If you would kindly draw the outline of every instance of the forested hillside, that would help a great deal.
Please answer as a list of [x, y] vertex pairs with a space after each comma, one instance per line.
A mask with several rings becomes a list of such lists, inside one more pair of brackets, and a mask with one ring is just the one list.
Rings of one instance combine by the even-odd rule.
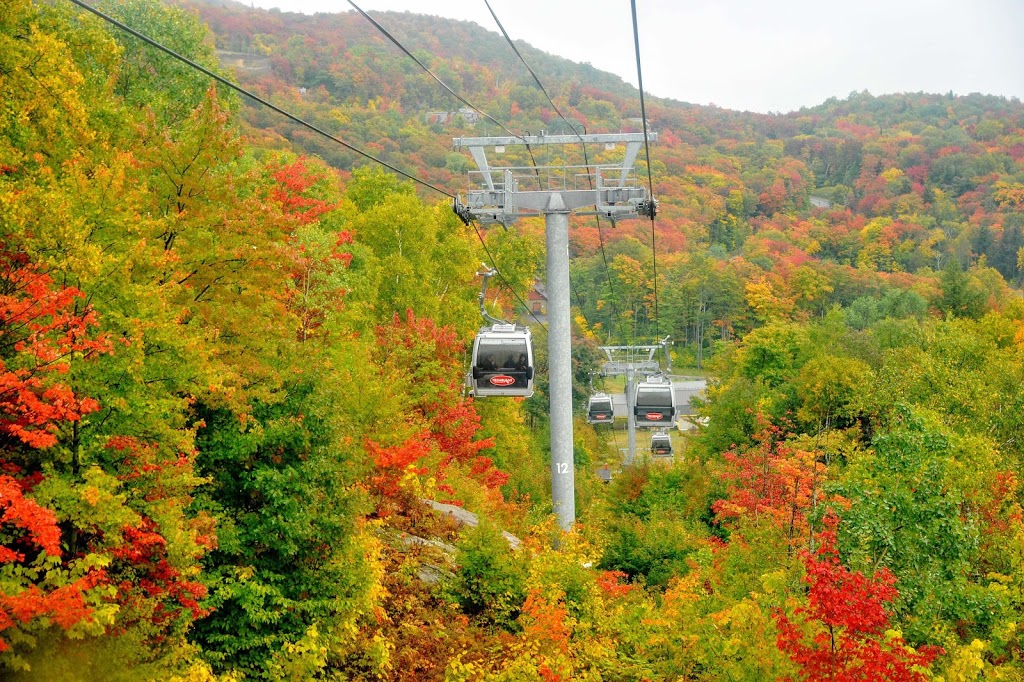
[[[4, 678], [32, 680], [945, 680], [1024, 680], [1022, 653], [1024, 398], [1024, 104], [987, 95], [861, 94], [770, 117], [648, 98], [647, 119], [660, 136], [649, 161], [660, 212], [653, 224], [573, 217], [574, 372], [581, 401], [598, 362], [597, 343], [646, 342], [671, 333], [675, 368], [711, 377], [700, 430], [677, 438], [676, 458], [622, 467], [614, 432], [575, 423], [577, 526], [562, 536], [551, 518], [544, 329], [535, 328], [540, 390], [529, 400], [466, 397], [467, 346], [479, 326], [477, 267], [486, 259], [505, 275], [486, 303], [505, 316], [543, 273], [543, 231], [536, 218], [478, 236], [452, 213], [448, 201], [247, 100], [70, 3], [4, 0], [0, 24], [0, 660]], [[453, 136], [494, 134], [355, 13], [311, 17], [253, 10], [239, 4], [130, 0], [96, 5], [131, 26], [354, 145], [450, 192], [464, 192], [470, 158], [450, 148]], [[502, 38], [471, 24], [384, 12], [376, 18], [455, 89], [514, 131], [569, 131]], [[563, 115], [589, 132], [639, 130], [639, 95], [617, 78], [519, 45]], [[446, 503], [474, 513], [476, 527], [435, 510]], [[583, 151], [571, 148], [537, 163], [580, 163]], [[622, 148], [589, 150], [591, 162], [621, 160]], [[501, 162], [528, 166], [527, 151], [510, 146]], [[600, 463], [616, 471], [607, 486], [594, 473]]]
[[[939, 307], [940, 272], [957, 268], [967, 272], [975, 314], [1003, 294], [1001, 281], [1019, 282], [1018, 252], [1024, 245], [1021, 220], [1024, 104], [979, 94], [966, 97], [919, 94], [872, 96], [865, 92], [786, 115], [745, 114], [649, 98], [648, 119], [660, 138], [652, 150], [655, 194], [661, 203], [655, 243], [668, 287], [660, 328], [692, 348], [748, 331], [771, 311], [803, 318], [889, 291], [910, 289]], [[239, 78], [355, 144], [454, 192], [464, 191], [471, 159], [450, 149], [453, 137], [502, 134], [486, 119], [470, 125], [459, 115], [444, 123], [432, 123], [431, 112], [455, 112], [463, 106], [356, 13], [310, 16], [249, 10], [229, 2], [221, 6], [198, 5], [222, 47], [262, 55], [266, 69], [238, 72]], [[569, 131], [500, 35], [469, 24], [404, 13], [382, 13], [379, 22], [456, 91], [514, 131]], [[639, 220], [599, 231], [592, 218], [575, 220], [576, 282], [585, 316], [610, 334], [653, 337], [653, 266], [649, 224]], [[580, 130], [610, 132], [639, 130], [639, 96], [633, 88], [593, 70], [524, 47], [523, 53], [562, 113]], [[347, 169], [358, 157], [260, 107], [245, 107], [245, 119]], [[525, 148], [508, 147], [501, 164], [530, 166]], [[621, 150], [589, 149], [594, 163], [621, 159]], [[581, 149], [567, 149], [556, 162], [583, 163]], [[554, 160], [539, 150], [537, 164]], [[601, 258], [602, 239], [610, 245]]]

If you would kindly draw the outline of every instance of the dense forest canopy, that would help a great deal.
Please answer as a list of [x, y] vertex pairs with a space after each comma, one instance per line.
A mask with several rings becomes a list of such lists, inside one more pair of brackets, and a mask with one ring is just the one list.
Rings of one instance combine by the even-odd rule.
[[[577, 527], [563, 536], [552, 521], [545, 332], [534, 328], [538, 391], [530, 399], [471, 398], [464, 392], [467, 350], [479, 325], [477, 267], [486, 259], [503, 272], [484, 302], [496, 314], [523, 315], [517, 302], [543, 275], [544, 228], [536, 218], [478, 233], [455, 217], [445, 197], [394, 176], [68, 3], [7, 0], [0, 18], [0, 660], [6, 678], [33, 680], [942, 680], [1023, 679], [1024, 516], [1021, 512], [1024, 410], [1024, 104], [986, 95], [856, 93], [784, 115], [758, 115], [647, 98], [647, 118], [659, 137], [649, 160], [658, 218], [610, 224], [575, 215], [571, 225]], [[495, 134], [355, 13], [308, 17], [223, 3], [97, 2], [101, 10], [351, 144], [452, 193], [464, 191], [472, 160], [451, 148], [452, 137]], [[604, 343], [645, 343], [670, 333], [675, 371], [709, 378], [695, 432], [674, 434], [675, 457], [621, 466], [621, 429], [588, 426], [582, 414]], [[514, 131], [569, 131], [502, 37], [462, 22], [382, 12], [374, 16], [451, 87]], [[638, 93], [616, 77], [518, 45], [563, 115], [588, 133], [642, 128]], [[582, 148], [539, 151], [547, 165], [582, 163]], [[622, 147], [587, 150], [594, 164], [621, 161]], [[509, 146], [501, 163], [530, 166], [527, 150]], [[594, 471], [605, 464], [614, 473], [608, 485]]]
[[[677, 299], [666, 322], [677, 338], [703, 354], [716, 337], [730, 338], [758, 324], [757, 305], [745, 305], [747, 284], [795, 314], [818, 314], [835, 304], [848, 306], [859, 297], [910, 288], [935, 301], [941, 274], [955, 260], [970, 279], [976, 299], [1002, 296], [998, 280], [1019, 283], [1021, 163], [1024, 108], [1019, 101], [980, 95], [961, 97], [912, 93], [875, 97], [865, 92], [784, 115], [745, 114], [649, 98], [648, 118], [660, 137], [651, 154], [655, 196], [661, 201], [654, 253], [650, 248], [650, 227], [640, 220], [603, 230], [591, 219], [577, 218], [573, 238], [582, 312], [606, 334], [654, 337], [652, 257], [662, 255], [667, 270], [694, 282], [673, 292]], [[238, 70], [238, 77], [393, 163], [452, 191], [464, 190], [471, 159], [450, 149], [453, 137], [500, 134], [491, 122], [454, 115], [442, 123], [434, 113], [456, 113], [463, 106], [356, 13], [309, 16], [248, 10], [228, 2], [222, 6], [198, 5], [223, 49], [250, 54], [256, 68]], [[404, 13], [380, 13], [380, 23], [457, 92], [514, 131], [569, 131], [502, 37], [472, 24]], [[522, 45], [522, 51], [562, 114], [579, 130], [613, 132], [639, 129], [639, 96], [632, 86]], [[358, 160], [353, 155], [258, 107], [243, 109], [248, 121], [347, 169]], [[509, 147], [502, 164], [529, 166], [526, 149]], [[624, 152], [589, 149], [595, 163], [613, 163]], [[583, 163], [579, 147], [556, 152], [556, 162]], [[626, 271], [632, 264], [646, 281], [639, 290]], [[705, 272], [711, 263], [724, 285]], [[612, 250], [598, 259], [605, 239]], [[646, 247], [631, 248], [631, 237]]]

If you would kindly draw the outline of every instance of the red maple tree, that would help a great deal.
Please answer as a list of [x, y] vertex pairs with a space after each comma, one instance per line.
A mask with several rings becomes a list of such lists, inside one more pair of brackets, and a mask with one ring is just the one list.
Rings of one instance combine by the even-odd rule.
[[[61, 533], [56, 514], [28, 496], [44, 476], [38, 470], [29, 472], [13, 460], [21, 449], [38, 450], [55, 445], [60, 427], [100, 408], [94, 399], [79, 396], [55, 378], [68, 372], [72, 357], [83, 358], [110, 351], [111, 345], [106, 336], [92, 334], [98, 319], [90, 307], [81, 303], [84, 296], [78, 288], [57, 286], [49, 275], [22, 252], [0, 243], [0, 430], [6, 447], [0, 458], [0, 536], [0, 564], [21, 564], [25, 578], [21, 588], [9, 588], [0, 594], [0, 632], [45, 616], [65, 630], [92, 616], [84, 594], [105, 580], [105, 572], [94, 568], [78, 579], [44, 589], [40, 585], [48, 580], [37, 567], [42, 556], [61, 559]], [[9, 642], [0, 638], [0, 651], [10, 648]]]
[[318, 182], [335, 180], [325, 174], [326, 168], [319, 171], [309, 168], [307, 160], [303, 157], [282, 166], [273, 172], [272, 177], [278, 184], [271, 192], [272, 199], [280, 203], [285, 213], [295, 218], [300, 225], [312, 223], [322, 215], [336, 209], [339, 205], [316, 196], [316, 186]]
[[87, 357], [111, 350], [108, 337], [91, 335], [91, 329], [97, 322], [95, 311], [80, 303], [85, 295], [77, 288], [56, 286], [51, 277], [25, 255], [0, 244], [0, 434], [34, 448], [44, 448], [56, 444], [56, 431], [61, 423], [75, 421], [100, 407], [94, 399], [76, 396], [68, 386], [53, 380], [54, 376], [67, 373], [71, 356]]
[[884, 567], [870, 577], [848, 570], [840, 561], [836, 537], [837, 517], [830, 515], [826, 517], [826, 530], [817, 535], [820, 545], [815, 553], [805, 552], [803, 556], [808, 587], [808, 604], [794, 610], [792, 618], [780, 609], [773, 614], [778, 629], [777, 646], [800, 668], [799, 679], [808, 681], [859, 682], [925, 682], [931, 678], [926, 669], [943, 649], [926, 645], [915, 651], [897, 633], [886, 633], [890, 618], [884, 606], [897, 598], [896, 577]]
[[[29, 566], [40, 550], [50, 557], [58, 558], [62, 556], [60, 544], [61, 532], [53, 511], [40, 505], [25, 495], [36, 479], [32, 478], [19, 480], [3, 473], [0, 477], [0, 520], [5, 538], [13, 538], [0, 545], [0, 565], [17, 563]], [[0, 592], [0, 633], [19, 624], [25, 624], [38, 618], [47, 617], [65, 630], [90, 617], [93, 611], [86, 602], [85, 594], [103, 581], [105, 575], [102, 570], [90, 570], [86, 575], [76, 580], [47, 591], [31, 583], [20, 591]], [[9, 649], [11, 644], [0, 637], [0, 652]], [[8, 463], [7, 469], [17, 469]]]
[[[187, 479], [194, 476], [192, 457], [182, 452], [167, 456], [156, 445], [144, 443], [135, 438], [121, 436], [109, 439], [106, 449], [120, 460], [118, 480], [135, 491], [142, 512], [137, 522], [123, 526], [110, 553], [114, 559], [108, 569], [111, 583], [117, 587], [116, 602], [122, 607], [118, 625], [122, 629], [144, 620], [152, 624], [153, 639], [158, 642], [177, 620], [191, 621], [210, 612], [198, 604], [207, 594], [207, 588], [197, 581], [188, 579], [185, 572], [207, 551], [216, 547], [212, 518], [202, 515], [189, 519], [166, 513], [167, 509], [192, 500], [181, 491], [189, 486]], [[167, 538], [172, 534], [178, 538], [177, 552], [169, 551]], [[190, 547], [189, 556], [173, 558], [172, 553], [183, 554], [183, 547]], [[163, 525], [152, 517], [157, 514], [164, 518]], [[191, 546], [186, 545], [183, 537], [191, 537]]]

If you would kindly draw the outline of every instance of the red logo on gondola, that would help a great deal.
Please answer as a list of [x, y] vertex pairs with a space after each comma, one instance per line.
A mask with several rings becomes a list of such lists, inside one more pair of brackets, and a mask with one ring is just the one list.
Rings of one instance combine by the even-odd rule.
[[661, 420], [665, 417], [660, 413], [649, 412], [645, 415], [647, 420], [654, 421]]
[[504, 375], [497, 375], [490, 378], [489, 382], [493, 385], [501, 387], [505, 387], [513, 385], [516, 381], [516, 379], [510, 376]]

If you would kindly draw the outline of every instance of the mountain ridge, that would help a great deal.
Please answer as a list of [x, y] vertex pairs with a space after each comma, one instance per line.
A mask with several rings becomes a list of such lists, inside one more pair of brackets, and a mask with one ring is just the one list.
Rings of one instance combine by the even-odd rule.
[[[294, 28], [311, 28], [328, 29], [341, 25], [363, 25], [366, 40], [382, 44], [386, 41], [373, 27], [354, 11], [305, 13], [288, 11], [277, 8], [268, 9], [252, 8], [237, 0], [183, 0], [180, 4], [197, 10], [216, 32], [219, 28], [217, 16], [203, 13], [200, 8], [223, 9], [233, 12], [243, 11], [255, 16], [274, 17]], [[414, 30], [419, 22], [430, 22], [442, 27], [450, 26], [479, 33], [486, 43], [506, 53], [501, 61], [517, 66], [518, 62], [500, 33], [471, 21], [408, 11], [368, 11], [372, 16], [385, 18], [381, 21], [388, 30], [413, 51], [428, 44], [424, 39], [425, 32]], [[512, 39], [539, 76], [543, 70], [548, 76], [560, 70], [549, 62], [575, 71], [578, 77], [586, 76], [594, 86], [607, 87], [616, 95], [638, 97], [639, 90], [616, 74], [595, 67], [587, 62], [580, 62], [538, 49], [523, 39]], [[851, 97], [867, 94], [879, 98], [925, 95], [937, 97], [949, 97], [948, 93], [933, 93], [921, 91], [904, 91], [873, 94], [866, 90], [854, 90], [846, 98], [832, 97], [817, 103], [808, 103], [789, 111], [761, 112], [723, 107], [713, 103], [699, 104], [646, 91], [645, 96], [651, 101], [670, 106], [732, 112], [751, 116], [784, 117], [806, 114]], [[954, 97], [967, 98], [978, 96], [995, 101], [1019, 103], [1019, 98], [973, 92]]]

